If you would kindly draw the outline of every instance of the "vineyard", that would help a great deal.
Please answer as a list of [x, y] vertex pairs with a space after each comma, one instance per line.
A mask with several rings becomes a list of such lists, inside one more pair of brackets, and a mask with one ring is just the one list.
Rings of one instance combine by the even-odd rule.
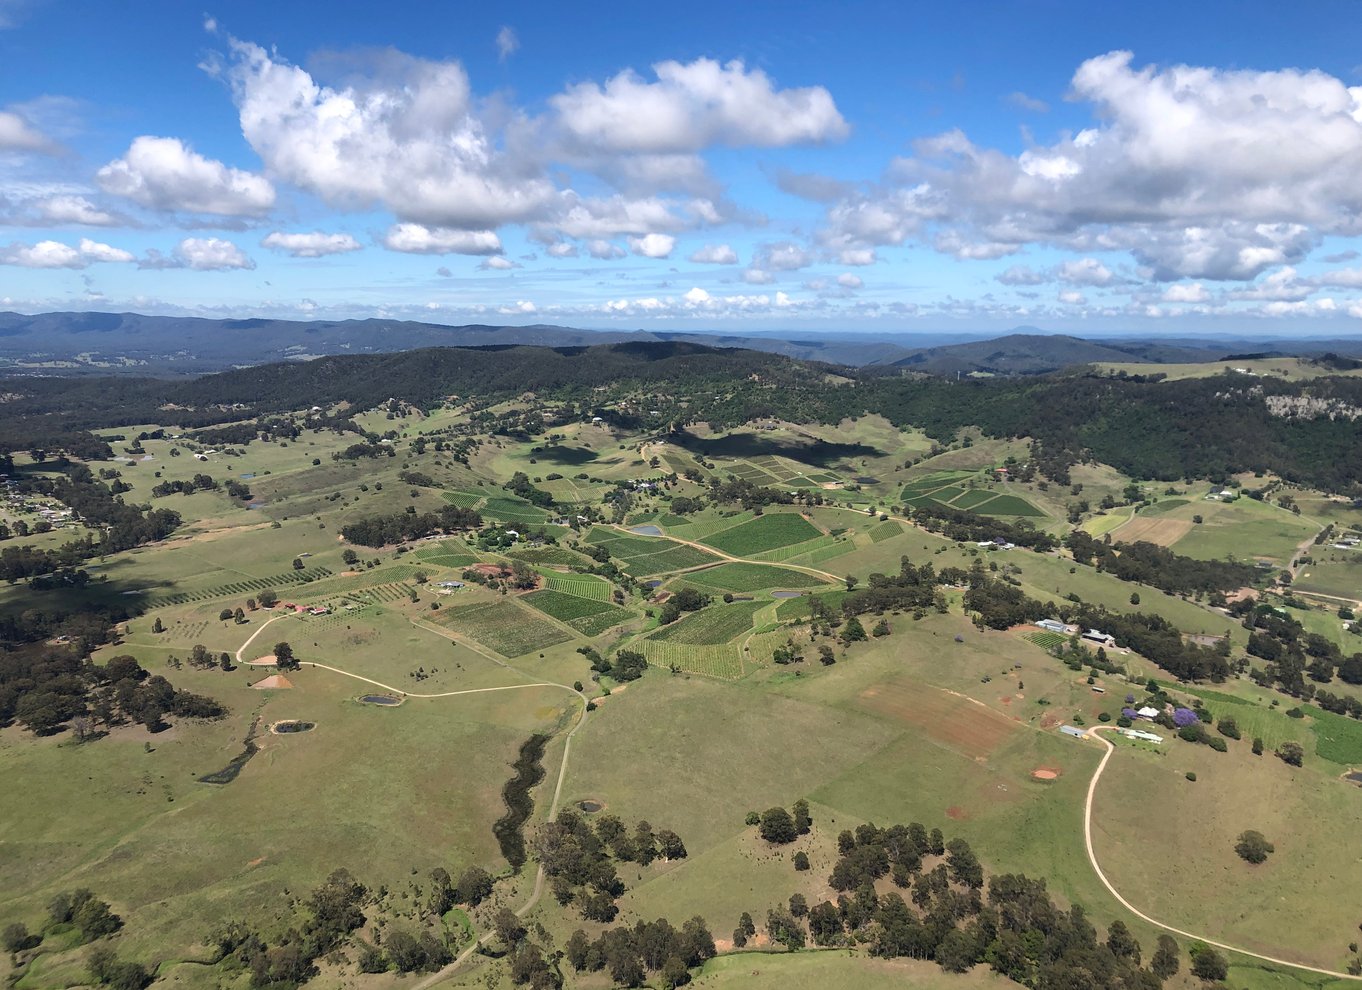
[[623, 570], [635, 577], [677, 570], [717, 561], [714, 556], [702, 550], [660, 538], [618, 535], [597, 527], [588, 535], [588, 542], [603, 547], [614, 557], [621, 561]]
[[726, 605], [714, 605], [686, 616], [652, 634], [650, 640], [692, 645], [715, 645], [728, 643], [751, 629], [753, 617], [757, 611], [766, 606], [767, 602], [737, 602]]
[[546, 587], [555, 591], [595, 601], [606, 602], [611, 600], [613, 588], [608, 582], [596, 577], [587, 575], [548, 573], [545, 577]]
[[766, 514], [736, 526], [705, 537], [702, 542], [734, 556], [745, 556], [811, 540], [821, 535], [819, 530], [801, 516], [793, 513]]
[[687, 673], [710, 676], [726, 680], [739, 680], [745, 673], [739, 646], [731, 644], [706, 646], [645, 639], [636, 642], [632, 648], [637, 648], [651, 665], [667, 669], [674, 668]]
[[524, 596], [524, 600], [533, 607], [589, 636], [597, 635], [609, 628], [633, 617], [633, 613], [605, 601], [589, 599], [554, 590], [540, 590]]
[[166, 595], [152, 595], [148, 606], [155, 607], [184, 604], [229, 596], [240, 596], [249, 597], [260, 591], [268, 589], [278, 589], [283, 586], [312, 582], [331, 575], [332, 571], [324, 566], [286, 572], [266, 578], [253, 578], [193, 591], [179, 592]]
[[436, 566], [451, 568], [459, 568], [468, 566], [477, 562], [479, 558], [458, 541], [448, 540], [418, 549], [414, 555], [416, 560]]
[[879, 543], [897, 536], [904, 531], [898, 522], [891, 520], [886, 520], [873, 527], [868, 531], [868, 535], [873, 543]]
[[839, 546], [839, 553], [847, 548], [841, 546], [838, 539], [830, 535], [820, 535], [813, 539], [757, 553], [747, 555], [750, 559], [776, 563], [782, 563], [827, 547]]
[[466, 635], [483, 645], [507, 657], [515, 657], [569, 640], [571, 636], [551, 623], [534, 617], [509, 601], [479, 603], [453, 608], [443, 609], [435, 614], [435, 622], [457, 633]]
[[511, 550], [506, 555], [511, 558], [522, 560], [528, 563], [552, 566], [580, 566], [590, 563], [589, 559], [584, 556], [566, 548], [547, 546]]
[[375, 585], [388, 584], [413, 579], [423, 568], [405, 564], [385, 564], [350, 576], [340, 576], [316, 582], [308, 587], [306, 597], [313, 601], [330, 596], [349, 594]]
[[444, 500], [460, 508], [471, 509], [478, 507], [485, 497], [480, 493], [464, 491], [447, 491], [442, 493]]
[[730, 562], [711, 568], [690, 573], [685, 577], [688, 583], [709, 590], [747, 592], [777, 588], [795, 589], [818, 586], [825, 583], [822, 579], [806, 573], [785, 568], [748, 563]]

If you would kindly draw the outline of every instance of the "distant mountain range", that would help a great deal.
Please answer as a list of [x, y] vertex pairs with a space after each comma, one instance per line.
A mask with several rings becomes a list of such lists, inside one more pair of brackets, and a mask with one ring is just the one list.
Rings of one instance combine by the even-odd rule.
[[806, 333], [741, 335], [718, 333], [647, 331], [596, 331], [549, 325], [517, 326], [468, 325], [456, 326], [379, 319], [305, 322], [263, 319], [222, 320], [92, 312], [30, 314], [0, 313], [0, 374], [74, 375], [123, 373], [178, 377], [282, 361], [308, 360], [328, 355], [389, 353], [436, 346], [533, 345], [568, 348], [631, 341], [691, 342], [713, 347], [744, 348], [842, 365], [891, 367], [942, 375], [973, 374], [1033, 375], [1093, 362], [1137, 362], [1170, 363], [1216, 361], [1244, 352], [1312, 356], [1329, 352], [1362, 357], [1362, 339], [1308, 340], [1234, 338], [1090, 340], [1023, 327], [1006, 336], [990, 339], [964, 334], [901, 334], [831, 333], [817, 337]]

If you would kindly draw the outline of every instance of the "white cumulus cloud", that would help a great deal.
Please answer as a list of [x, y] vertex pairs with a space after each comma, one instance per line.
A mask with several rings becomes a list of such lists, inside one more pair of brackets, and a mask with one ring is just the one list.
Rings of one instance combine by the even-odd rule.
[[361, 245], [352, 235], [340, 233], [325, 233], [320, 231], [289, 233], [276, 231], [269, 234], [262, 240], [261, 245], [267, 248], [286, 252], [294, 257], [305, 258], [313, 258], [361, 250]]
[[176, 138], [142, 136], [135, 139], [124, 156], [111, 162], [97, 172], [96, 179], [106, 192], [125, 197], [149, 209], [231, 216], [252, 216], [264, 214], [274, 205], [276, 195], [273, 185], [262, 176], [227, 166], [198, 154]]
[[392, 226], [384, 237], [384, 244], [391, 250], [409, 253], [487, 255], [499, 254], [502, 250], [502, 244], [497, 234], [490, 230], [468, 230], [441, 228], [431, 228], [417, 223], [402, 223]]
[[716, 245], [706, 245], [693, 252], [688, 258], [692, 262], [706, 264], [733, 265], [738, 263], [738, 256], [732, 247], [727, 244], [718, 244]]
[[134, 261], [134, 256], [127, 251], [88, 239], [81, 239], [76, 247], [52, 240], [40, 241], [32, 245], [13, 243], [0, 249], [0, 264], [29, 268], [52, 269], [83, 269], [94, 263], [124, 263]]
[[519, 49], [520, 43], [517, 34], [511, 26], [502, 26], [495, 37], [499, 60], [503, 62]]
[[597, 150], [644, 153], [690, 153], [712, 145], [772, 147], [840, 139], [850, 132], [830, 93], [823, 87], [778, 89], [761, 69], [749, 69], [737, 59], [724, 64], [702, 57], [688, 64], [668, 60], [652, 66], [655, 80], [649, 82], [630, 70], [618, 74], [602, 84], [583, 82], [550, 99], [560, 127], [578, 143]]
[[641, 237], [630, 237], [628, 241], [632, 252], [637, 255], [655, 259], [661, 259], [668, 258], [674, 249], [676, 241], [674, 236], [656, 233], [650, 233]]

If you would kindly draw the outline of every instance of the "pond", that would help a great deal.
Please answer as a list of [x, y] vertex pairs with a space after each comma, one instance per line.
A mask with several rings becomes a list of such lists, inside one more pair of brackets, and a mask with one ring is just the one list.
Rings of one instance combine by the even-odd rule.
[[638, 526], [629, 527], [629, 532], [639, 535], [648, 536], [659, 537], [663, 535], [662, 531], [657, 525], [640, 525]]
[[254, 472], [249, 472], [243, 473], [239, 476], [244, 480], [254, 479], [256, 476]]
[[1345, 775], [1343, 778], [1362, 787], [1362, 771], [1352, 771]]
[[645, 586], [651, 588], [655, 588], [660, 587], [664, 582], [660, 579], [654, 579], [644, 582]]
[[272, 731], [277, 734], [301, 733], [310, 731], [315, 728], [315, 723], [298, 720], [285, 720], [275, 723], [272, 727]]
[[602, 802], [594, 800], [583, 800], [578, 803], [579, 809], [585, 813], [589, 814], [593, 814], [603, 810], [604, 806]]
[[867, 476], [858, 476], [853, 479], [856, 483], [864, 485], [872, 485], [881, 483], [879, 478]]
[[399, 705], [403, 699], [387, 695], [366, 695], [359, 698], [360, 702], [365, 703], [378, 705], [391, 706]]
[[779, 599], [787, 599], [801, 597], [804, 593], [800, 591], [775, 591], [771, 592], [771, 597]]

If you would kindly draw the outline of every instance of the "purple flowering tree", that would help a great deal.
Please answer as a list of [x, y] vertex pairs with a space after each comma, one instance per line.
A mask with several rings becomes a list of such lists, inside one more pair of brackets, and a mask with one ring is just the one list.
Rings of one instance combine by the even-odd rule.
[[1126, 718], [1133, 720], [1137, 719], [1139, 717], [1137, 711], [1132, 708], [1126, 707], [1122, 709], [1122, 715]]
[[1179, 707], [1174, 710], [1173, 716], [1173, 722], [1176, 727], [1181, 728], [1200, 722], [1199, 716], [1195, 712], [1190, 709]]

